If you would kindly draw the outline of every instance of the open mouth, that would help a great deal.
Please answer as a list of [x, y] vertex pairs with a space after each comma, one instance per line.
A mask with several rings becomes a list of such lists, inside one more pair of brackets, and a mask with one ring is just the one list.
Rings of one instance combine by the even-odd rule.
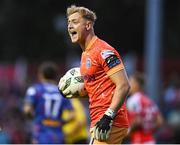
[[71, 34], [73, 36], [74, 36], [78, 33], [76, 31], [72, 31]]

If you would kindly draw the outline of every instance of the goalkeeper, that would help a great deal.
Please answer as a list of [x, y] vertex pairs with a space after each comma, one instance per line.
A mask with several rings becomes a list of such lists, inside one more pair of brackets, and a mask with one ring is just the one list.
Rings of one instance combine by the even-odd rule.
[[[77, 43], [81, 46], [82, 50], [81, 63], [80, 70], [84, 80], [86, 90], [87, 90], [89, 98], [89, 104], [91, 123], [91, 139], [90, 144], [121, 144], [123, 139], [127, 134], [129, 124], [128, 123], [127, 112], [125, 104], [125, 100], [130, 88], [128, 80], [124, 66], [119, 54], [115, 49], [104, 41], [99, 38], [95, 35], [93, 26], [95, 22], [96, 18], [95, 13], [88, 9], [84, 7], [78, 7], [72, 4], [67, 10], [68, 30], [72, 43]], [[65, 96], [70, 94], [66, 94], [67, 90], [63, 90], [60, 85], [59, 88]]]

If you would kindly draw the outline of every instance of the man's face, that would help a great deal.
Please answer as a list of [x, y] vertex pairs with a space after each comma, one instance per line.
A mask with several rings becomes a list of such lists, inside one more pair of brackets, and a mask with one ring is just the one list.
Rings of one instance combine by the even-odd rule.
[[72, 43], [79, 43], [84, 41], [85, 37], [86, 28], [87, 20], [86, 20], [77, 12], [73, 14], [68, 17], [68, 30]]

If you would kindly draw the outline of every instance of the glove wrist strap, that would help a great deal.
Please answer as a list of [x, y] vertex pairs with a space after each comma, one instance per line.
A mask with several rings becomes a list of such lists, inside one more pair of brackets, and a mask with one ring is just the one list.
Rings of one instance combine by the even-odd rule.
[[105, 113], [105, 114], [113, 119], [115, 117], [116, 113], [115, 111], [110, 108], [108, 108]]

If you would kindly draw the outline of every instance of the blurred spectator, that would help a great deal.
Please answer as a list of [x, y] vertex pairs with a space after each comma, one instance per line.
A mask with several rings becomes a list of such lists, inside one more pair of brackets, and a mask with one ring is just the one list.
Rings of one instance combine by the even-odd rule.
[[14, 78], [14, 66], [12, 65], [1, 65], [0, 68], [0, 76], [1, 74], [0, 81], [0, 115], [4, 117], [2, 119], [1, 117], [0, 126], [1, 128], [0, 143], [4, 143], [6, 142], [12, 144], [16, 144], [14, 143], [20, 144], [29, 143], [28, 141], [28, 137], [24, 128], [24, 122], [23, 115], [21, 111], [21, 98], [23, 90], [18, 84]]
[[21, 122], [25, 122], [24, 116], [23, 115], [19, 108], [15, 107], [14, 107], [10, 109], [6, 112], [8, 114], [5, 117], [5, 121], [4, 125], [6, 126], [5, 129], [6, 130], [7, 130], [11, 137], [10, 140], [11, 138], [11, 143], [13, 144], [17, 144], [28, 143], [27, 133], [26, 135], [25, 130], [25, 124]]
[[131, 84], [130, 95], [127, 101], [128, 115], [129, 115], [130, 127], [129, 133], [130, 143], [137, 144], [146, 144], [150, 143], [152, 144], [156, 143], [154, 135], [161, 125], [162, 125], [163, 119], [157, 105], [153, 102], [153, 100], [148, 97], [145, 93], [143, 88], [144, 86], [144, 78], [143, 74], [139, 73], [140, 72], [135, 72], [135, 73], [131, 75], [129, 79]]
[[174, 73], [170, 76], [170, 80], [166, 88], [165, 89], [163, 97], [164, 99], [164, 103], [165, 107], [164, 105], [165, 110], [164, 110], [165, 112], [164, 114], [167, 118], [169, 114], [170, 113], [174, 111], [179, 108], [180, 100], [180, 79], [178, 75], [179, 74]]
[[[63, 126], [63, 130], [65, 134], [65, 143], [70, 144], [87, 144], [88, 142], [88, 127], [86, 118], [85, 109], [83, 105], [78, 98], [72, 98], [71, 101], [75, 110], [75, 120], [71, 121], [71, 122], [66, 124]], [[66, 119], [67, 118], [69, 114], [67, 110], [63, 113], [63, 117]]]
[[2, 124], [3, 124], [2, 118], [0, 121], [0, 144], [10, 144], [11, 142], [9, 133], [8, 133], [6, 129], [5, 131]]
[[0, 143], [3, 144], [10, 144], [11, 142], [10, 141], [10, 137], [8, 133], [4, 131], [0, 131]]
[[165, 117], [166, 121], [166, 125], [164, 125], [163, 129], [159, 134], [159, 139], [160, 139], [162, 143], [180, 143], [180, 104], [180, 78], [178, 74], [179, 73], [172, 73], [170, 76], [170, 80], [169, 80], [167, 85], [164, 90], [162, 97], [160, 101], [161, 106], [163, 114]]

